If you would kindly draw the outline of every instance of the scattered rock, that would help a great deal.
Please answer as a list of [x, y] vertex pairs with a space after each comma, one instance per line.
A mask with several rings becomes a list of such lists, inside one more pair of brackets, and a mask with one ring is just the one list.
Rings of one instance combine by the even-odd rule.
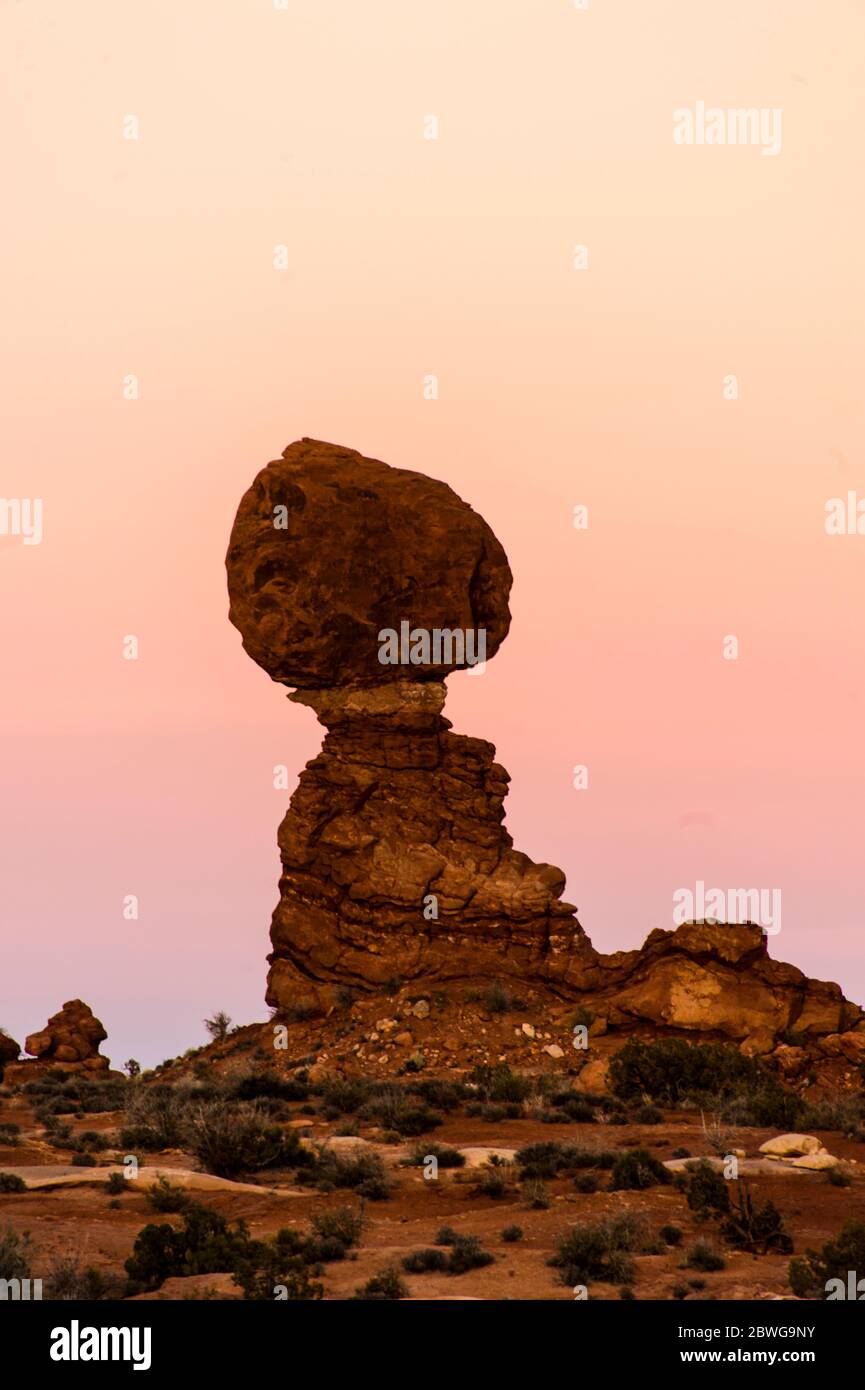
[[424, 1019], [428, 1017], [430, 1013], [430, 1007], [427, 1000], [423, 999], [416, 1002], [413, 1007], [412, 1012], [415, 1017], [419, 1019]]
[[565, 1055], [563, 1049], [557, 1044], [550, 1044], [543, 1048], [544, 1053], [550, 1057], [556, 1059], [562, 1058]]
[[816, 1137], [797, 1133], [787, 1133], [767, 1140], [759, 1146], [759, 1152], [778, 1157], [793, 1157], [813, 1154], [822, 1150], [823, 1146]]
[[607, 1088], [609, 1073], [609, 1060], [605, 1058], [590, 1061], [584, 1066], [573, 1084], [578, 1091], [593, 1094], [599, 1094], [605, 1092]]

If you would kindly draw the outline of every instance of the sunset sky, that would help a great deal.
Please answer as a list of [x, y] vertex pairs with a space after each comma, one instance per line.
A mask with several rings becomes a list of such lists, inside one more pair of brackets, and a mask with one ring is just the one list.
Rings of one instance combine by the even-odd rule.
[[[269, 918], [278, 896], [277, 828], [290, 794], [272, 787], [275, 764], [298, 772], [319, 747], [321, 727], [246, 657], [228, 618], [223, 555], [238, 501], [259, 468], [304, 434], [445, 480], [493, 526], [514, 571], [511, 634], [482, 677], [451, 677], [446, 712], [456, 731], [489, 739], [513, 777], [506, 818], [518, 849], [563, 868], [583, 925], [600, 950], [637, 947], [654, 927], [672, 928], [675, 892], [696, 886], [780, 889], [784, 922], [768, 949], [865, 1003], [863, 868], [865, 535], [827, 535], [826, 502], [864, 492], [862, 364], [865, 358], [861, 137], [865, 118], [865, 4], [861, 0], [591, 1], [585, 11], [568, 0], [286, 0], [89, 0], [84, 7], [20, 0], [0, 10], [4, 159], [1, 497], [43, 500], [42, 544], [1, 533], [3, 694], [0, 1023], [22, 1042], [68, 999], [83, 997], [108, 1028], [107, 1054], [152, 1064], [205, 1040], [202, 1017], [222, 1007], [239, 1023], [263, 1018]], [[705, 107], [781, 110], [781, 149], [674, 143], [674, 110]], [[138, 921], [123, 919], [125, 896], [139, 897]], [[588, 767], [588, 789], [573, 789], [575, 765]], [[139, 639], [139, 660], [123, 659], [128, 635]], [[577, 505], [588, 507], [588, 529], [572, 525]]]

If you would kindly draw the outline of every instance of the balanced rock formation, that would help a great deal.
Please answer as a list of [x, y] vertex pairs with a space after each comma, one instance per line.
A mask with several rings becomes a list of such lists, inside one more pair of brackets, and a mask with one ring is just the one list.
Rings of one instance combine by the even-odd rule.
[[[328, 1001], [337, 985], [376, 986], [392, 978], [446, 979], [498, 974], [555, 979], [579, 987], [596, 956], [569, 905], [560, 902], [565, 875], [514, 850], [502, 822], [508, 776], [488, 742], [452, 734], [441, 712], [446, 697], [442, 676], [467, 664], [468, 650], [482, 632], [485, 659], [490, 660], [508, 631], [511, 576], [503, 550], [485, 522], [446, 485], [333, 445], [303, 439], [260, 472], [240, 504], [227, 555], [231, 619], [243, 635], [244, 648], [278, 681], [298, 688], [289, 698], [311, 706], [328, 732], [321, 752], [304, 771], [278, 835], [283, 869], [273, 922], [267, 1001], [277, 1008]], [[382, 663], [382, 632], [407, 633], [412, 640], [410, 660]], [[461, 634], [462, 648], [435, 647], [435, 633]]]
[[[865, 1061], [863, 1011], [846, 1001], [837, 985], [807, 979], [797, 968], [770, 959], [759, 926], [694, 923], [650, 934], [640, 950], [604, 956], [595, 951], [563, 894], [564, 873], [516, 851], [503, 823], [508, 776], [488, 742], [451, 733], [443, 710], [446, 675], [470, 664], [468, 634], [483, 633], [485, 659], [492, 658], [508, 631], [511, 575], [503, 549], [484, 521], [446, 485], [334, 445], [303, 438], [260, 472], [240, 503], [227, 554], [230, 618], [242, 634], [244, 649], [277, 681], [295, 688], [289, 699], [310, 706], [327, 730], [321, 752], [304, 769], [278, 834], [282, 865], [279, 902], [272, 917], [267, 1001], [278, 1010], [329, 1006], [341, 985], [370, 990], [396, 978], [406, 983], [512, 977], [591, 1007], [595, 1031], [653, 1031], [732, 1040], [754, 1054], [773, 1054], [786, 1075], [801, 1073], [818, 1043], [823, 1055]], [[594, 1061], [596, 1086], [603, 1087], [605, 1061]]]
[[87, 1004], [80, 1000], [73, 1000], [65, 1003], [60, 1011], [49, 1019], [45, 1028], [25, 1038], [25, 1051], [38, 1061], [21, 1063], [21, 1068], [39, 1065], [71, 1071], [101, 1072], [109, 1068], [109, 1059], [99, 1053], [99, 1043], [107, 1038], [107, 1032]]

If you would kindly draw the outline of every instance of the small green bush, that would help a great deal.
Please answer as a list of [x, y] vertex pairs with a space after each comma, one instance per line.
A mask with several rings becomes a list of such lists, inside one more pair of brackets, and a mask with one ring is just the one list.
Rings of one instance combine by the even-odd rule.
[[706, 1272], [712, 1272], [719, 1271], [725, 1268], [725, 1261], [722, 1256], [705, 1242], [701, 1241], [694, 1244], [688, 1254], [686, 1260], [686, 1266]]
[[395, 1301], [408, 1297], [409, 1289], [397, 1270], [392, 1268], [383, 1270], [366, 1282], [354, 1295], [355, 1299], [365, 1301]]
[[671, 1175], [661, 1162], [644, 1148], [636, 1148], [618, 1156], [613, 1166], [610, 1184], [611, 1189], [616, 1190], [624, 1189], [641, 1190], [658, 1185], [665, 1185], [671, 1183]]
[[558, 1239], [556, 1253], [548, 1263], [559, 1269], [561, 1281], [566, 1285], [587, 1284], [595, 1279], [613, 1283], [629, 1283], [633, 1281], [636, 1268], [630, 1253], [639, 1247], [643, 1234], [642, 1225], [632, 1215], [624, 1215], [613, 1219], [573, 1227]]

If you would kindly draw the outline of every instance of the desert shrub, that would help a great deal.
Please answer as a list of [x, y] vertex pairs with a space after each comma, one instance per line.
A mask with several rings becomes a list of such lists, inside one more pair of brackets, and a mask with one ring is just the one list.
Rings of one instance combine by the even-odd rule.
[[848, 1135], [854, 1134], [860, 1128], [865, 1117], [865, 1096], [858, 1094], [840, 1096], [804, 1103], [801, 1118], [803, 1128], [807, 1131], [814, 1129], [836, 1130]]
[[94, 1266], [82, 1266], [80, 1256], [76, 1255], [56, 1258], [51, 1265], [44, 1282], [43, 1298], [54, 1301], [94, 1301], [117, 1300], [123, 1298], [125, 1292], [124, 1281], [113, 1274], [105, 1272]]
[[599, 1179], [592, 1173], [585, 1173], [577, 1176], [574, 1180], [574, 1184], [575, 1190], [583, 1194], [592, 1194], [598, 1191], [600, 1186]]
[[96, 1159], [92, 1154], [84, 1152], [74, 1152], [70, 1161], [73, 1166], [90, 1167], [94, 1167], [98, 1165]]
[[233, 1274], [233, 1280], [243, 1289], [244, 1300], [271, 1301], [278, 1295], [286, 1301], [316, 1300], [323, 1298], [324, 1288], [321, 1283], [313, 1279], [309, 1269], [299, 1257], [282, 1256], [277, 1243], [272, 1250], [268, 1248], [254, 1261], [243, 1262]]
[[223, 1101], [207, 1101], [192, 1107], [184, 1129], [185, 1144], [208, 1172], [231, 1179], [245, 1172], [257, 1172], [273, 1168], [310, 1166], [314, 1161], [313, 1156], [301, 1146], [294, 1130], [285, 1131], [271, 1123], [255, 1102], [239, 1102], [233, 1105]]
[[516, 1243], [523, 1239], [523, 1231], [520, 1226], [513, 1224], [503, 1229], [501, 1233], [501, 1240], [506, 1243]]
[[[323, 1298], [323, 1286], [312, 1279], [309, 1267], [312, 1256], [317, 1253], [298, 1233], [281, 1228], [271, 1240], [252, 1241], [247, 1238], [236, 1254], [232, 1268], [233, 1281], [241, 1288], [245, 1301], [272, 1301], [279, 1291], [280, 1298], [289, 1301], [314, 1300]], [[340, 1246], [340, 1252], [334, 1258], [343, 1258], [345, 1248]]]
[[850, 1219], [833, 1240], [826, 1242], [819, 1253], [809, 1248], [804, 1255], [790, 1261], [788, 1276], [791, 1288], [796, 1297], [826, 1299], [839, 1293], [838, 1286], [827, 1287], [832, 1280], [841, 1280], [843, 1295], [846, 1295], [848, 1275], [852, 1270], [859, 1278], [865, 1271], [865, 1223]]
[[412, 1252], [403, 1258], [402, 1267], [406, 1272], [419, 1274], [434, 1271], [443, 1271], [447, 1269], [449, 1257], [443, 1249], [433, 1247]]
[[727, 1095], [746, 1086], [756, 1086], [765, 1076], [764, 1070], [756, 1060], [744, 1057], [734, 1045], [715, 1043], [690, 1043], [678, 1038], [664, 1038], [649, 1042], [631, 1037], [610, 1062], [610, 1087], [621, 1100], [647, 1100], [675, 1105], [682, 1101]]
[[491, 1014], [503, 1014], [512, 1010], [514, 1006], [513, 999], [510, 993], [500, 982], [496, 981], [488, 987], [484, 996], [484, 1005]]
[[443, 1124], [441, 1116], [421, 1105], [413, 1104], [407, 1093], [398, 1087], [388, 1086], [364, 1103], [360, 1111], [360, 1119], [375, 1123], [404, 1137], [415, 1137]]
[[122, 1173], [116, 1171], [109, 1174], [105, 1184], [105, 1189], [108, 1195], [115, 1196], [123, 1194], [127, 1189], [127, 1181]]
[[683, 1300], [687, 1298], [689, 1290], [687, 1284], [683, 1283], [678, 1283], [673, 1286], [671, 1293], [672, 1299]]
[[852, 1179], [849, 1173], [838, 1167], [834, 1167], [826, 1170], [826, 1179], [829, 1184], [838, 1187], [849, 1187], [852, 1183]]
[[684, 1147], [677, 1147], [672, 1152], [671, 1158], [676, 1159], [686, 1159], [692, 1157], [690, 1150]]
[[50, 1096], [42, 1099], [35, 1107], [35, 1115], [38, 1121], [50, 1129], [58, 1123], [57, 1116], [81, 1113], [81, 1108], [77, 1100], [56, 1096]]
[[20, 1135], [20, 1126], [13, 1122], [0, 1124], [0, 1145], [12, 1147], [18, 1146], [21, 1142]]
[[604, 1169], [613, 1167], [615, 1155], [609, 1151], [575, 1145], [561, 1144], [554, 1140], [528, 1145], [517, 1152], [516, 1161], [524, 1178], [552, 1178], [561, 1173], [570, 1173], [578, 1170], [596, 1168]]
[[79, 1152], [86, 1153], [103, 1152], [111, 1147], [110, 1141], [105, 1134], [92, 1130], [86, 1130], [72, 1137], [71, 1147]]
[[476, 1088], [479, 1095], [486, 1101], [520, 1103], [531, 1095], [535, 1087], [534, 1079], [513, 1072], [507, 1063], [499, 1063], [493, 1066], [486, 1064], [476, 1066], [468, 1075], [467, 1081]]
[[0, 1172], [0, 1193], [13, 1193], [22, 1192], [27, 1190], [26, 1183], [19, 1175], [6, 1172]]
[[325, 1147], [319, 1150], [318, 1160], [310, 1176], [311, 1183], [321, 1190], [350, 1189], [371, 1200], [385, 1200], [390, 1194], [390, 1186], [382, 1159], [377, 1153], [364, 1151], [342, 1154]]
[[47, 1122], [44, 1137], [47, 1142], [56, 1148], [72, 1148], [74, 1143], [71, 1126], [68, 1122], [58, 1120], [56, 1116], [51, 1116]]
[[660, 1184], [670, 1184], [671, 1175], [661, 1162], [644, 1148], [636, 1148], [619, 1155], [614, 1162], [610, 1183], [612, 1190], [625, 1189], [641, 1190]]
[[125, 1107], [129, 1087], [127, 1081], [117, 1078], [108, 1078], [104, 1080], [97, 1080], [83, 1077], [75, 1079], [74, 1084], [81, 1111], [88, 1114], [106, 1113], [121, 1110]]
[[[159, 1213], [176, 1213], [184, 1211], [190, 1204], [189, 1194], [180, 1187], [170, 1182], [164, 1175], [160, 1175], [157, 1182], [149, 1187], [147, 1191], [147, 1199], [152, 1208]], [[121, 1184], [125, 1181], [120, 1174], [115, 1174], [120, 1180]]]
[[339, 1208], [314, 1214], [312, 1218], [312, 1227], [317, 1236], [323, 1240], [336, 1239], [347, 1249], [358, 1243], [362, 1232], [363, 1218], [361, 1210], [345, 1206]]
[[544, 1182], [535, 1178], [530, 1178], [523, 1182], [521, 1188], [522, 1200], [533, 1210], [547, 1210], [551, 1205], [551, 1200]]
[[462, 1274], [474, 1269], [486, 1266], [493, 1262], [493, 1255], [482, 1249], [479, 1238], [475, 1236], [459, 1236], [451, 1246], [447, 1264], [447, 1273], [455, 1275]]
[[434, 1143], [417, 1146], [408, 1162], [413, 1166], [423, 1166], [429, 1156], [436, 1157], [439, 1168], [448, 1169], [464, 1168], [466, 1161], [465, 1155], [455, 1148]]
[[803, 1120], [803, 1101], [794, 1092], [785, 1088], [777, 1079], [768, 1078], [755, 1085], [744, 1083], [740, 1092], [731, 1096], [724, 1104], [723, 1111], [727, 1123], [750, 1127], [766, 1127], [789, 1131], [801, 1127]]
[[551, 1124], [567, 1124], [571, 1123], [569, 1116], [562, 1109], [545, 1109], [540, 1112], [539, 1117], [542, 1123]]
[[225, 1011], [220, 1010], [208, 1019], [203, 1020], [206, 1030], [213, 1041], [224, 1041], [228, 1034], [232, 1021]]
[[275, 1072], [249, 1072], [233, 1080], [227, 1093], [230, 1099], [246, 1101], [269, 1099], [291, 1102], [306, 1101], [309, 1095], [309, 1086], [297, 1078], [291, 1077], [280, 1077]]
[[234, 1229], [229, 1228], [225, 1218], [197, 1203], [191, 1203], [183, 1214], [183, 1225], [178, 1228], [168, 1224], [147, 1224], [139, 1233], [125, 1267], [132, 1284], [144, 1290], [155, 1290], [167, 1277], [229, 1271], [235, 1269], [239, 1261], [249, 1255], [249, 1239], [247, 1227], [241, 1220]]
[[354, 1299], [365, 1301], [395, 1301], [408, 1297], [409, 1289], [396, 1268], [386, 1268], [374, 1276], [355, 1292]]
[[570, 1094], [560, 1101], [554, 1097], [553, 1102], [558, 1108], [560, 1113], [564, 1114], [571, 1123], [590, 1123], [595, 1121], [597, 1110], [585, 1098], [574, 1094]]
[[686, 1258], [686, 1266], [706, 1272], [712, 1272], [719, 1271], [725, 1268], [725, 1259], [705, 1241], [699, 1241], [693, 1245]]
[[689, 1168], [687, 1182], [687, 1200], [689, 1208], [697, 1213], [700, 1218], [705, 1220], [710, 1216], [725, 1216], [729, 1210], [729, 1189], [727, 1181], [707, 1160], [702, 1160]]
[[659, 1234], [660, 1238], [669, 1246], [676, 1246], [680, 1244], [683, 1236], [681, 1229], [671, 1224], [667, 1224], [660, 1228]]
[[435, 1244], [442, 1246], [452, 1245], [460, 1238], [457, 1232], [451, 1226], [442, 1226], [439, 1230], [435, 1238]]
[[183, 1146], [192, 1094], [188, 1088], [160, 1085], [131, 1088], [127, 1099], [125, 1124], [120, 1133], [120, 1145], [131, 1151], [159, 1151]]
[[451, 1112], [465, 1102], [468, 1093], [462, 1083], [436, 1078], [428, 1078], [411, 1084], [409, 1088], [411, 1093], [419, 1097], [423, 1103], [435, 1110], [447, 1112]]
[[721, 1227], [721, 1236], [735, 1248], [763, 1255], [773, 1250], [781, 1254], [790, 1254], [793, 1250], [793, 1241], [785, 1229], [781, 1215], [771, 1200], [759, 1205], [754, 1204], [750, 1190], [744, 1182], [740, 1181], [737, 1186], [735, 1204], [731, 1204], [729, 1214]]
[[0, 1279], [9, 1280], [30, 1278], [31, 1241], [28, 1234], [20, 1235], [7, 1225], [5, 1230], [0, 1232]]
[[480, 1194], [497, 1200], [503, 1198], [508, 1192], [508, 1182], [505, 1174], [499, 1167], [493, 1166], [483, 1171], [477, 1190]]
[[493, 1123], [499, 1123], [505, 1120], [524, 1119], [525, 1115], [521, 1104], [516, 1102], [502, 1103], [469, 1102], [466, 1106], [465, 1112], [468, 1117], [478, 1117]]
[[633, 1118], [634, 1123], [645, 1125], [656, 1125], [662, 1123], [663, 1119], [663, 1112], [656, 1106], [647, 1102], [636, 1109]]
[[629, 1254], [639, 1247], [643, 1234], [641, 1224], [632, 1216], [624, 1215], [613, 1219], [575, 1226], [558, 1238], [556, 1253], [547, 1263], [559, 1269], [561, 1281], [570, 1286], [595, 1280], [617, 1283], [631, 1283], [635, 1273], [635, 1265]]

